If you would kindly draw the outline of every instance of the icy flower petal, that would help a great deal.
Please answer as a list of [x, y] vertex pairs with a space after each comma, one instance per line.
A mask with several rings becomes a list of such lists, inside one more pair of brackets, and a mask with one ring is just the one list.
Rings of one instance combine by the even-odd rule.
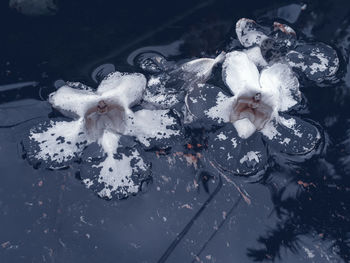
[[320, 134], [317, 128], [313, 125], [296, 117], [291, 117], [286, 115], [286, 117], [280, 116], [278, 120], [271, 121], [268, 125], [266, 125], [262, 131], [263, 135], [269, 140], [269, 144], [277, 153], [282, 152], [291, 155], [304, 155], [314, 150], [319, 143], [321, 138]]
[[286, 56], [286, 60], [291, 67], [301, 70], [305, 74], [308, 79], [315, 81], [322, 81], [335, 75], [339, 67], [339, 60], [336, 51], [328, 45], [321, 43], [311, 45], [307, 44], [299, 46], [294, 50], [287, 53]]
[[248, 90], [253, 92], [252, 95], [260, 91], [259, 78], [259, 73], [257, 68], [255, 65], [248, 57], [244, 52], [234, 51], [227, 54], [225, 60], [223, 64], [222, 76], [224, 81], [234, 95], [237, 95], [242, 92], [246, 92]]
[[203, 83], [207, 81], [211, 75], [213, 69], [217, 64], [222, 62], [225, 58], [225, 54], [226, 53], [222, 52], [215, 58], [203, 58], [192, 60], [181, 65], [180, 70], [182, 73], [183, 77], [186, 81], [193, 82], [191, 81], [198, 83], [198, 82]]
[[299, 89], [299, 83], [297, 78], [292, 71], [286, 64], [276, 63], [271, 66], [266, 68], [261, 72], [260, 79], [260, 83], [263, 92], [270, 94], [269, 100], [271, 100], [270, 105], [275, 104], [278, 111], [285, 111], [289, 109], [301, 101], [301, 95]]
[[175, 80], [173, 81], [169, 79], [171, 78], [168, 74], [164, 73], [156, 76], [151, 76], [147, 84], [147, 88], [144, 95], [143, 99], [146, 103], [151, 105], [157, 108], [166, 109], [172, 108], [177, 104], [183, 101], [184, 96], [184, 92], [182, 88], [183, 82], [179, 83], [179, 82]]
[[215, 166], [224, 171], [239, 175], [251, 175], [263, 170], [266, 164], [266, 158], [267, 154], [265, 145], [264, 145], [260, 134], [257, 133], [247, 139], [243, 139], [239, 137], [233, 125], [229, 123], [210, 136], [208, 143], [209, 147], [208, 149], [210, 158], [213, 160]]
[[143, 74], [137, 73], [129, 74], [125, 73], [115, 72], [108, 75], [100, 84], [97, 90], [96, 94], [100, 95], [103, 100], [113, 103], [114, 102], [125, 107], [131, 107], [141, 101], [146, 85], [146, 79]]
[[252, 46], [255, 45], [259, 45], [267, 38], [267, 33], [265, 29], [264, 29], [253, 20], [245, 18], [242, 18], [236, 22], [236, 33], [239, 40], [242, 45], [247, 48]]
[[63, 167], [68, 163], [80, 156], [81, 152], [88, 142], [88, 140], [84, 131], [83, 119], [78, 120], [69, 122], [67, 121], [51, 121], [48, 123], [44, 123], [31, 129], [29, 138], [23, 142], [26, 151], [27, 157], [31, 163], [36, 164], [38, 163], [48, 168], [58, 168]]
[[185, 99], [186, 106], [189, 114], [194, 117], [194, 119], [202, 120], [206, 122], [209, 121], [224, 122], [228, 122], [229, 120], [230, 111], [232, 110], [233, 97], [225, 95], [223, 91], [219, 88], [208, 84], [199, 84], [188, 93]]
[[261, 50], [259, 46], [255, 46], [255, 47], [250, 48], [243, 51], [254, 64], [258, 67], [264, 67], [268, 65], [268, 64], [265, 59], [262, 55], [262, 54]]
[[154, 74], [157, 73], [165, 72], [166, 71], [172, 67], [174, 62], [171, 62], [167, 61], [165, 57], [160, 54], [156, 52], [145, 52], [138, 55], [134, 59], [135, 64], [141, 69], [146, 72]]
[[163, 144], [165, 139], [167, 140], [180, 135], [180, 131], [174, 127], [177, 123], [176, 119], [170, 115], [170, 110], [145, 110], [140, 110], [134, 113], [134, 115], [130, 115], [127, 121], [127, 125], [126, 132], [128, 135], [135, 136], [141, 143], [147, 147], [153, 145]]
[[99, 145], [100, 145], [104, 154], [104, 159], [96, 164], [92, 159], [91, 161], [92, 167], [87, 169], [83, 169], [83, 181], [87, 187], [97, 191], [100, 197], [111, 199], [114, 195], [118, 198], [124, 198], [130, 195], [135, 194], [139, 191], [142, 181], [148, 178], [149, 174], [149, 165], [145, 163], [141, 156], [137, 147], [127, 147], [121, 144], [121, 136], [113, 133], [106, 130], [99, 141]]
[[66, 85], [61, 87], [54, 93], [50, 94], [49, 101], [52, 105], [52, 106], [58, 110], [63, 114], [68, 117], [76, 118], [79, 117], [83, 117], [86, 111], [94, 105], [97, 104], [99, 96], [90, 90], [83, 90], [70, 87]]

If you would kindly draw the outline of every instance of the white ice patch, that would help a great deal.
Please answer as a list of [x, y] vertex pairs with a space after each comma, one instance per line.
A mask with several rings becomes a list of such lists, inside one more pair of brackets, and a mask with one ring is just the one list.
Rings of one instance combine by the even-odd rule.
[[[116, 154], [121, 136], [108, 131], [105, 131], [103, 135], [98, 142], [101, 146], [106, 156], [105, 160], [99, 164], [92, 167], [100, 169], [97, 182], [104, 185], [104, 188], [98, 193], [100, 197], [112, 198], [112, 193], [116, 191], [120, 194], [126, 196], [133, 193], [137, 193], [139, 189], [139, 185], [136, 184], [132, 178], [133, 173], [137, 173], [140, 169], [146, 171], [147, 167], [140, 156], [137, 150], [133, 150], [130, 156], [123, 154], [121, 159], [115, 159], [113, 154]], [[92, 183], [88, 180], [83, 180], [87, 187], [91, 187]], [[131, 161], [135, 162], [132, 165]]]
[[[100, 165], [96, 166], [97, 168], [101, 168], [99, 177], [98, 182], [104, 184], [105, 186], [98, 194], [102, 197], [112, 198], [112, 193], [116, 191], [121, 194], [126, 195], [139, 192], [139, 185], [135, 184], [132, 178], [133, 172], [137, 172], [138, 169], [146, 170], [147, 168], [143, 160], [139, 155], [138, 151], [134, 150], [131, 156], [127, 156], [122, 153], [122, 159], [118, 160], [113, 158], [113, 154], [109, 154], [106, 158]], [[133, 159], [137, 163], [130, 164]]]
[[240, 159], [240, 163], [243, 164], [243, 163], [249, 161], [247, 162], [255, 161], [257, 163], [261, 162], [260, 161], [259, 157], [261, 156], [260, 152], [254, 151], [248, 151], [250, 152], [246, 152], [248, 153]]
[[264, 127], [261, 131], [263, 135], [267, 137], [267, 138], [271, 140], [275, 138], [277, 136], [281, 136], [281, 135], [277, 130], [275, 125], [273, 121], [270, 121], [266, 123]]
[[178, 94], [171, 92], [173, 93], [168, 92], [164, 86], [161, 86], [157, 91], [157, 93], [155, 94], [151, 93], [153, 92], [146, 91], [144, 97], [143, 96], [144, 101], [145, 101], [160, 107], [163, 108], [167, 108], [171, 107], [180, 101], [178, 100], [177, 95]]
[[231, 141], [234, 148], [236, 148], [238, 146], [236, 138], [232, 138]]
[[294, 131], [293, 132], [293, 133], [300, 138], [303, 136], [303, 133], [302, 133], [297, 129], [296, 124], [296, 120], [294, 118], [286, 119], [280, 116], [279, 119], [280, 123], [287, 127], [288, 128]]
[[57, 122], [53, 121], [50, 121], [50, 126], [46, 128], [40, 127], [41, 131], [37, 128], [33, 128], [30, 133], [29, 139], [37, 143], [39, 148], [39, 150], [34, 153], [35, 158], [41, 160], [49, 161], [55, 163], [61, 163], [69, 161], [75, 157], [80, 154], [80, 153], [84, 147], [84, 143], [82, 143], [88, 139], [84, 133], [84, 124], [82, 118], [77, 121], [68, 122], [64, 121]]
[[217, 135], [218, 140], [221, 141], [228, 139], [227, 138], [227, 137], [222, 131], [221, 133]]
[[303, 246], [303, 248], [308, 258], [310, 258], [310, 259], [315, 257], [314, 251], [311, 250]]
[[134, 115], [129, 117], [127, 121], [127, 130], [126, 132], [130, 135], [134, 136], [143, 144], [147, 147], [151, 146], [150, 145], [150, 140], [153, 139], [159, 140], [169, 138], [173, 136], [179, 135], [179, 131], [170, 129], [169, 126], [176, 124], [176, 120], [168, 115], [169, 111], [167, 110], [141, 110], [134, 113]]
[[146, 85], [151, 86], [162, 84], [161, 83], [160, 77], [157, 77], [151, 76], [149, 80], [148, 79], [148, 84]]
[[232, 110], [232, 108], [234, 97], [229, 97], [224, 94], [221, 92], [219, 92], [216, 98], [216, 105], [208, 110], [204, 112], [206, 116], [220, 123], [225, 122], [229, 122], [230, 118], [230, 114]]
[[310, 74], [312, 74], [312, 75], [318, 72], [323, 72], [327, 70], [329, 64], [329, 60], [326, 58], [324, 54], [320, 52], [319, 48], [316, 48], [316, 49], [312, 51], [310, 55], [313, 56], [317, 57], [319, 59], [320, 63], [313, 63], [310, 67], [311, 71]]

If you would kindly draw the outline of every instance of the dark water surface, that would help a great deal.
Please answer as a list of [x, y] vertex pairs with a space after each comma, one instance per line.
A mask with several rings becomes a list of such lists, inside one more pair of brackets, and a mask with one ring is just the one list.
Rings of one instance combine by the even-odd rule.
[[325, 131], [324, 146], [321, 153], [302, 163], [283, 164], [276, 158], [269, 158], [269, 168], [259, 179], [226, 177], [212, 170], [201, 170], [199, 161], [190, 164], [187, 157], [196, 155], [195, 151], [186, 147], [187, 142], [192, 143], [200, 136], [194, 132], [183, 144], [175, 146], [170, 155], [157, 155], [151, 151], [146, 154], [152, 161], [152, 181], [142, 193], [124, 200], [103, 200], [90, 190], [85, 188], [77, 176], [75, 167], [53, 171], [33, 168], [24, 157], [21, 141], [30, 128], [51, 114], [52, 109], [45, 101], [60, 80], [77, 81], [96, 87], [94, 69], [103, 64], [113, 64], [118, 71], [134, 72], [140, 70], [126, 61], [133, 51], [146, 46], [166, 45], [178, 40], [184, 41], [180, 54], [171, 58], [176, 60], [213, 55], [224, 48], [234, 35], [232, 29], [235, 22], [242, 17], [273, 19], [279, 15], [276, 8], [293, 2], [287, 1], [252, 1], [238, 2], [221, 0], [211, 1], [128, 1], [122, 2], [109, 0], [93, 1], [61, 1], [57, 14], [49, 17], [27, 17], [9, 9], [6, 1], [2, 1], [0, 15], [0, 219], [0, 262], [251, 262], [255, 261], [298, 262], [350, 262], [350, 72], [349, 60], [350, 40], [350, 4], [346, 1], [309, 1], [305, 12], [293, 26], [297, 33], [314, 41], [326, 42], [337, 50], [342, 65], [334, 81], [317, 85], [303, 80], [301, 89], [308, 106], [304, 116], [320, 124]]

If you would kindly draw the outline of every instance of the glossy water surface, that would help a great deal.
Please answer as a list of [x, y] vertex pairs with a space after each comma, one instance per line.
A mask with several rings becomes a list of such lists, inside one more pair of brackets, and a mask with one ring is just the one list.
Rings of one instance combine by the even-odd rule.
[[[350, 66], [349, 62], [350, 40], [350, 4], [346, 1], [306, 1], [307, 8], [299, 14], [297, 3], [288, 1], [282, 5], [277, 1], [251, 1], [242, 3], [222, 0], [212, 1], [181, 1], [176, 2], [156, 1], [115, 3], [115, 1], [63, 1], [59, 1], [59, 10], [54, 16], [28, 17], [9, 9], [7, 3], [1, 3], [0, 92], [0, 262], [251, 262], [255, 261], [298, 262], [350, 262], [350, 177]], [[203, 147], [207, 138], [202, 129], [187, 130], [186, 139], [167, 152], [146, 151], [147, 157], [152, 163], [152, 182], [142, 187], [142, 193], [123, 200], [103, 200], [82, 184], [78, 164], [62, 170], [34, 169], [26, 160], [22, 143], [30, 128], [46, 118], [60, 116], [46, 102], [48, 95], [61, 85], [62, 81], [78, 81], [96, 87], [102, 76], [116, 69], [128, 72], [143, 71], [134, 64], [135, 50], [156, 51], [175, 61], [197, 57], [213, 56], [229, 45], [235, 45], [233, 25], [241, 17], [260, 18], [261, 21], [275, 19], [292, 23], [296, 32], [311, 41], [327, 43], [337, 50], [341, 65], [335, 80], [318, 84], [304, 79], [301, 88], [307, 107], [303, 115], [318, 124], [324, 133], [322, 148], [319, 154], [304, 162], [291, 161], [268, 154], [268, 169], [256, 177], [234, 177], [209, 168]], [[169, 43], [182, 43], [179, 51]]]

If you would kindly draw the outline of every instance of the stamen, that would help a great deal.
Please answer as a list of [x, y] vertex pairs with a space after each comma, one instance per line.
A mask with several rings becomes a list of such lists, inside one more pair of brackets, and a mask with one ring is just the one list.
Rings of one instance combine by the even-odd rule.
[[97, 111], [99, 114], [103, 114], [107, 112], [108, 110], [108, 105], [103, 101], [105, 100], [102, 100], [98, 102]]

